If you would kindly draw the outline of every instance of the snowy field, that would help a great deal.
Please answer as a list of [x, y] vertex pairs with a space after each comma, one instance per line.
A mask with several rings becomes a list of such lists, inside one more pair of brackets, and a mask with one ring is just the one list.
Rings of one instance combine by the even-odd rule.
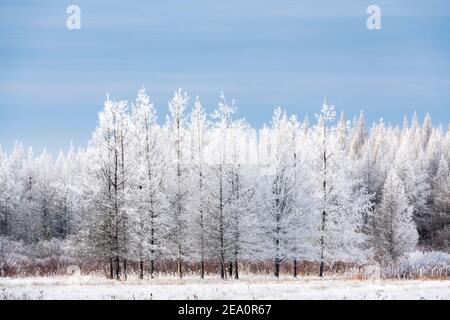
[[294, 279], [290, 277], [283, 277], [277, 280], [269, 277], [248, 277], [237, 281], [233, 280], [227, 280], [221, 281], [214, 278], [209, 278], [202, 281], [195, 277], [180, 280], [173, 277], [164, 277], [152, 280], [140, 280], [131, 278], [127, 281], [114, 281], [99, 277], [79, 276], [68, 276], [66, 277], [48, 277], [4, 278], [0, 279], [0, 299], [122, 299], [138, 299], [142, 300], [157, 299], [300, 299], [425, 299], [441, 299], [450, 300], [450, 281], [422, 280], [346, 280], [330, 278], [321, 279], [313, 277]]

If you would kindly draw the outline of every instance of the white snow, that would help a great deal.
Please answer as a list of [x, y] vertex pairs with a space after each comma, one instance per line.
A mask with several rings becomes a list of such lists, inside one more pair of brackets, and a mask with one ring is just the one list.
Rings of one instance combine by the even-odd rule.
[[406, 299], [410, 300], [423, 299], [450, 299], [450, 280], [347, 280], [332, 278], [326, 278], [322, 279], [314, 277], [300, 278], [282, 277], [278, 280], [267, 276], [245, 276], [240, 280], [219, 280], [215, 277], [209, 277], [203, 280], [193, 276], [181, 280], [174, 277], [165, 276], [151, 280], [147, 279], [142, 280], [132, 277], [125, 281], [108, 280], [102, 277], [96, 276], [35, 277], [19, 278], [0, 278], [0, 299], [122, 299], [201, 299], [297, 299]]

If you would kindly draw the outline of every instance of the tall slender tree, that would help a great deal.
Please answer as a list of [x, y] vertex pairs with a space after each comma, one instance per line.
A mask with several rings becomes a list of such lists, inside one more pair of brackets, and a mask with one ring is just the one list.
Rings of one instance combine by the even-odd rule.
[[205, 275], [206, 245], [206, 225], [207, 199], [207, 184], [205, 180], [207, 179], [207, 165], [205, 161], [205, 155], [208, 142], [207, 132], [209, 125], [207, 121], [205, 112], [200, 101], [197, 96], [190, 118], [191, 155], [192, 163], [192, 178], [193, 182], [192, 203], [191, 207], [193, 216], [193, 241], [196, 258], [200, 261], [200, 275], [203, 280]]
[[169, 213], [171, 221], [169, 228], [169, 241], [173, 256], [176, 260], [177, 266], [177, 271], [180, 278], [183, 276], [183, 261], [188, 258], [189, 253], [188, 234], [187, 226], [188, 210], [188, 189], [187, 185], [188, 179], [188, 171], [186, 155], [187, 143], [185, 137], [187, 133], [186, 126], [186, 117], [185, 112], [189, 98], [186, 93], [180, 88], [175, 93], [172, 99], [169, 103], [169, 115], [167, 119], [167, 124], [169, 143], [169, 156], [171, 160], [168, 166], [168, 189]]
[[165, 171], [163, 147], [161, 143], [162, 136], [160, 128], [156, 122], [156, 112], [145, 89], [141, 88], [138, 93], [135, 103], [132, 107], [131, 117], [132, 121], [133, 157], [135, 172], [131, 190], [135, 201], [130, 238], [132, 238], [134, 255], [139, 262], [139, 276], [142, 280], [144, 276], [144, 262], [150, 262], [150, 277], [153, 278], [155, 270], [155, 261], [161, 258], [165, 249], [165, 243], [167, 218], [166, 214], [167, 201], [164, 193], [163, 182]]

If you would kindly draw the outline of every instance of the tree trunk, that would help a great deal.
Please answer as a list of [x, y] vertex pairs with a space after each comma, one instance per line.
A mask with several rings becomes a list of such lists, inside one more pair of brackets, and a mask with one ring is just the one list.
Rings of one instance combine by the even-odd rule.
[[234, 277], [236, 280], [239, 279], [238, 266], [238, 262], [239, 261], [235, 260], [234, 265]]
[[327, 134], [326, 136], [327, 128], [324, 124], [324, 129], [323, 152], [324, 175], [323, 182], [323, 199], [324, 207], [322, 213], [321, 229], [320, 246], [321, 251], [320, 256], [320, 260], [319, 277], [323, 277], [324, 261], [324, 252], [325, 242], [324, 235], [326, 222], [326, 218], [327, 190], [327, 157], [326, 140]]
[[110, 275], [110, 279], [114, 279], [114, 268], [113, 264], [113, 260], [112, 256], [109, 260]]
[[230, 260], [229, 265], [229, 277], [231, 278], [233, 275], [233, 264]]
[[294, 259], [294, 275], [293, 275], [295, 279], [297, 276], [297, 261], [298, 260]]
[[151, 260], [150, 263], [150, 276], [152, 280], [154, 277], [154, 269], [155, 271], [154, 264], [154, 260]]
[[182, 271], [182, 262], [181, 258], [178, 258], [177, 263], [177, 270], [180, 280], [183, 276]]
[[123, 267], [124, 279], [127, 280], [127, 261], [125, 258], [123, 261]]
[[219, 189], [219, 227], [220, 249], [220, 266], [221, 270], [220, 271], [221, 279], [225, 279], [226, 274], [225, 271], [225, 242], [224, 235], [225, 237], [224, 222], [224, 208], [223, 185], [223, 163], [221, 163], [219, 169], [220, 167]]
[[115, 261], [115, 274], [116, 280], [120, 280], [120, 261], [118, 256], [116, 256]]
[[205, 271], [204, 266], [204, 262], [202, 258], [201, 265], [201, 279], [204, 279], [204, 275]]
[[280, 272], [280, 263], [279, 259], [275, 259], [274, 265], [275, 269], [274, 274], [275, 277], [279, 278]]
[[[324, 260], [324, 238], [323, 233], [320, 240], [321, 253], [320, 258], [319, 278], [323, 276]], [[324, 210], [322, 217], [322, 232], [324, 232], [325, 220], [325, 212]]]
[[324, 263], [323, 259], [320, 263], [319, 277], [323, 277]]
[[144, 263], [141, 259], [139, 262], [139, 279], [143, 279], [143, 275], [144, 273], [143, 266]]

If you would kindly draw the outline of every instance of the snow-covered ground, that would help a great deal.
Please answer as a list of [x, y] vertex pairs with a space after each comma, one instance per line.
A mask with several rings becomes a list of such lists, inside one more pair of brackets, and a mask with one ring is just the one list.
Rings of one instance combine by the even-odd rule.
[[48, 277], [4, 278], [0, 279], [0, 299], [445, 299], [450, 300], [450, 281], [420, 280], [363, 280], [321, 279], [312, 277], [295, 279], [288, 277], [283, 277], [277, 280], [269, 277], [248, 276], [238, 281], [232, 280], [221, 281], [214, 278], [202, 280], [195, 277], [180, 280], [174, 277], [163, 277], [152, 280], [140, 280], [132, 278], [127, 281], [113, 281], [101, 277], [79, 276], [68, 276], [64, 277]]

